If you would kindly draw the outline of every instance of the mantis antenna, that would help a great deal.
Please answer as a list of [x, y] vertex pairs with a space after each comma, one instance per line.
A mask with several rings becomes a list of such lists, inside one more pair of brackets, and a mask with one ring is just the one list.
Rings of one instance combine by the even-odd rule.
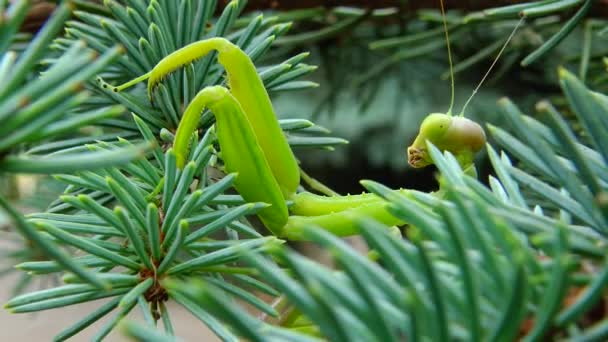
[[[522, 16], [521, 15], [520, 19], [511, 33], [499, 51], [497, 55], [488, 69], [480, 81], [475, 88], [472, 93], [463, 106], [460, 112], [459, 116], [464, 116], [464, 112], [466, 108], [478, 91], [496, 64], [502, 54], [514, 36], [516, 32], [526, 17]], [[452, 73], [451, 57], [450, 59], [450, 72]]]
[[442, 16], [446, 42], [448, 53], [448, 57], [450, 73], [451, 91], [451, 96], [450, 105], [446, 115], [452, 115], [452, 111], [454, 103], [455, 93], [455, 86], [452, 57], [450, 43], [446, 17], [443, 0], [440, 0], [440, 5]]
[[[445, 34], [446, 43], [448, 52], [448, 58], [450, 74], [451, 90], [451, 97], [449, 109], [446, 114], [450, 116], [452, 115], [452, 110], [454, 105], [455, 91], [455, 84], [453, 68], [453, 63], [446, 16], [444, 5], [444, 1], [440, 0], [440, 6]], [[466, 108], [481, 87], [486, 78], [487, 78], [497, 62], [509, 43], [512, 39], [522, 22], [524, 21], [525, 17], [521, 16], [521, 17], [517, 24], [501, 48], [491, 65], [473, 91], [469, 98], [468, 98], [460, 112], [459, 116], [464, 116], [464, 112]]]

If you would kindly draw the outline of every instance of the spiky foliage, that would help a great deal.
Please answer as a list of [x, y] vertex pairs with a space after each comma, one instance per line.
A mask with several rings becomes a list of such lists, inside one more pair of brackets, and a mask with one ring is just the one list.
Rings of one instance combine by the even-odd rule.
[[[196, 282], [173, 284], [189, 297], [208, 307], [245, 338], [256, 341], [278, 338], [306, 341], [321, 337], [334, 341], [369, 340], [512, 340], [519, 337], [529, 341], [547, 338], [573, 338], [586, 341], [605, 339], [608, 334], [605, 312], [594, 319], [586, 315], [607, 299], [602, 291], [608, 281], [605, 249], [608, 236], [605, 227], [608, 165], [606, 156], [608, 105], [606, 96], [589, 90], [571, 74], [562, 69], [560, 78], [563, 90], [589, 141], [588, 145], [580, 142], [557, 111], [546, 102], [538, 105], [549, 117], [548, 126], [525, 116], [507, 99], [501, 101], [503, 113], [512, 124], [513, 135], [495, 126], [490, 131], [519, 161], [524, 169], [514, 166], [507, 154], [487, 146], [497, 176], [489, 179], [490, 189], [463, 173], [453, 156], [433, 149], [433, 157], [441, 173], [443, 199], [413, 191], [409, 197], [398, 194], [378, 183], [363, 180], [363, 186], [389, 201], [391, 213], [411, 224], [406, 230], [407, 238], [403, 240], [375, 221], [363, 220], [358, 227], [370, 249], [373, 261], [323, 230], [310, 226], [306, 235], [329, 250], [339, 269], [332, 270], [286, 248], [275, 248], [271, 253], [283, 266], [278, 267], [259, 254], [247, 253], [249, 263], [258, 269], [267, 281], [283, 293], [291, 308], [284, 313], [277, 326], [249, 317], [227, 300], [215, 285]], [[527, 196], [524, 187], [545, 198], [542, 205]]]
[[[6, 1], [0, 2], [0, 14], [2, 18], [0, 25], [0, 116], [0, 173], [51, 173], [61, 170], [68, 171], [79, 170], [125, 163], [142, 154], [145, 150], [141, 146], [119, 151], [96, 153], [74, 153], [51, 157], [31, 151], [24, 153], [25, 147], [29, 144], [50, 140], [101, 119], [114, 116], [123, 111], [121, 107], [111, 107], [98, 110], [88, 110], [81, 106], [91, 98], [91, 94], [83, 90], [84, 83], [109, 64], [118, 59], [121, 49], [114, 45], [102, 54], [92, 54], [81, 42], [73, 43], [65, 53], [53, 56], [54, 63], [39, 76], [39, 64], [48, 64], [47, 51], [49, 44], [62, 30], [64, 22], [71, 14], [72, 4], [67, 2], [59, 6], [48, 21], [29, 43], [12, 45], [15, 41], [19, 44], [18, 31], [32, 3], [20, 0], [8, 5]], [[4, 198], [5, 194], [0, 194], [0, 205], [14, 222], [18, 232], [26, 238], [27, 248], [33, 247], [31, 253], [16, 252], [12, 257], [21, 255], [42, 257], [49, 256], [59, 261], [64, 267], [77, 273], [96, 284], [101, 285], [83, 269], [78, 267], [63, 253], [52, 246], [49, 241], [37, 233]]]
[[[0, 52], [2, 57], [0, 73], [2, 84], [0, 88], [0, 121], [1, 129], [0, 152], [1, 157], [0, 169], [4, 172], [51, 173], [59, 170], [68, 171], [107, 165], [111, 162], [127, 162], [139, 153], [141, 149], [134, 149], [117, 153], [96, 155], [88, 153], [51, 158], [35, 157], [35, 151], [24, 156], [17, 154], [21, 145], [44, 141], [105, 118], [116, 116], [122, 112], [124, 108], [118, 106], [110, 107], [99, 110], [82, 110], [85, 103], [91, 100], [91, 94], [83, 90], [84, 84], [109, 64], [113, 63], [120, 55], [121, 48], [113, 44], [100, 54], [92, 53], [83, 42], [75, 42], [69, 46], [63, 54], [59, 54], [50, 59], [44, 59], [49, 44], [62, 29], [64, 21], [71, 15], [72, 5], [68, 3], [60, 5], [46, 24], [22, 52], [11, 51], [11, 44], [30, 5], [28, 1], [15, 1], [7, 10], [8, 16], [3, 18]], [[41, 63], [52, 64], [40, 77], [35, 76], [37, 65]]]
[[[201, 140], [183, 172], [177, 172], [175, 156], [171, 150], [163, 154], [159, 147], [154, 151], [160, 168], [155, 168], [151, 162], [144, 160], [129, 165], [123, 169], [112, 168], [97, 172], [89, 171], [75, 175], [59, 175], [58, 178], [93, 192], [67, 194], [61, 197], [63, 203], [51, 207], [49, 212], [29, 215], [30, 222], [62, 243], [81, 251], [74, 260], [80, 264], [97, 270], [95, 276], [105, 282], [111, 290], [100, 291], [72, 275], [64, 276], [66, 285], [16, 297], [6, 304], [7, 309], [17, 313], [44, 310], [107, 297], [116, 298], [92, 314], [96, 319], [85, 318], [58, 334], [57, 340], [67, 339], [113, 310], [117, 311], [114, 317], [97, 335], [95, 339], [101, 339], [138, 304], [151, 324], [162, 317], [165, 330], [172, 332], [170, 317], [165, 307], [166, 300], [174, 300], [184, 306], [219, 334], [227, 339], [231, 335], [201, 308], [193, 307], [190, 301], [168, 291], [161, 284], [160, 280], [198, 278], [224, 285], [246, 299], [251, 297], [241, 286], [256, 286], [275, 295], [273, 290], [251, 277], [252, 270], [234, 265], [241, 249], [260, 250], [278, 242], [275, 238], [262, 236], [242, 221], [243, 217], [263, 208], [264, 204], [244, 203], [238, 196], [222, 195], [232, 184], [235, 175], [229, 175], [216, 182], [208, 181], [206, 175], [212, 155], [210, 134]], [[62, 270], [55, 262], [26, 262], [16, 267], [35, 274], [46, 274]], [[216, 233], [226, 227], [229, 231], [229, 239], [218, 238]], [[258, 300], [257, 305], [271, 315], [275, 312]], [[106, 202], [117, 203], [113, 210], [104, 207]], [[141, 120], [136, 119], [145, 132], [150, 131]], [[109, 144], [108, 149], [117, 147]], [[138, 175], [132, 178], [126, 175]]]
[[[162, 280], [193, 278], [213, 282], [267, 314], [276, 315], [275, 311], [252, 293], [258, 292], [276, 296], [278, 292], [255, 278], [252, 269], [235, 264], [241, 250], [263, 250], [281, 241], [273, 237], [263, 237], [244, 217], [255, 213], [267, 205], [262, 203], [245, 203], [240, 196], [230, 193], [235, 175], [224, 175], [220, 152], [212, 128], [213, 116], [204, 116], [200, 126], [200, 140], [195, 136], [189, 162], [183, 170], [178, 170], [172, 149], [173, 133], [188, 102], [204, 86], [224, 83], [223, 70], [213, 56], [200, 60], [164, 80], [150, 99], [139, 87], [131, 92], [116, 93], [105, 82], [122, 82], [147, 72], [163, 57], [186, 44], [211, 36], [224, 36], [242, 47], [256, 61], [270, 48], [275, 36], [284, 34], [290, 25], [260, 16], [246, 20], [241, 28], [232, 26], [246, 2], [231, 1], [217, 18], [211, 18], [217, 9], [214, 1], [180, 1], [176, 9], [174, 1], [148, 2], [133, 0], [122, 4], [110, 0], [94, 14], [87, 11], [75, 11], [77, 20], [68, 22], [65, 37], [56, 39], [54, 47], [73, 58], [72, 46], [87, 47], [86, 54], [104, 53], [120, 43], [123, 56], [114, 55], [114, 63], [94, 71], [100, 78], [85, 85], [91, 95], [77, 107], [97, 112], [112, 110], [115, 117], [98, 121], [99, 134], [76, 140], [70, 139], [37, 146], [29, 152], [64, 154], [78, 152], [106, 156], [134, 149], [133, 145], [143, 140], [153, 150], [150, 157], [116, 167], [99, 167], [77, 172], [69, 168], [53, 170], [58, 180], [68, 184], [63, 196], [42, 213], [31, 214], [23, 224], [37, 229], [58, 245], [54, 250], [66, 249], [75, 256], [71, 261], [79, 271], [64, 275], [64, 285], [15, 297], [5, 306], [14, 313], [40, 311], [110, 297], [110, 301], [55, 336], [57, 340], [67, 339], [113, 311], [113, 317], [95, 336], [101, 340], [138, 304], [150, 325], [161, 319], [168, 335], [173, 333], [170, 315], [164, 304], [169, 300], [178, 302], [225, 340], [235, 340], [234, 336], [203, 308], [193, 305], [189, 299], [167, 289]], [[269, 91], [293, 90], [315, 86], [312, 82], [293, 80], [315, 69], [300, 62], [308, 55], [304, 53], [260, 69], [262, 78]], [[341, 139], [319, 136], [326, 131], [306, 120], [288, 119], [280, 122], [292, 147], [330, 147], [345, 142]], [[21, 262], [17, 268], [35, 275], [60, 274], [69, 269], [55, 260]], [[76, 69], [80, 67], [58, 59], [50, 62], [52, 70], [65, 64]]]

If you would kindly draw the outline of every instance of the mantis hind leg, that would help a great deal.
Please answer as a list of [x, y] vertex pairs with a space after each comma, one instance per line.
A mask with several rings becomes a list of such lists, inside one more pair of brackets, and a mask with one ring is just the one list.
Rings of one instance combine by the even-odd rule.
[[[291, 213], [300, 216], [317, 216], [326, 215], [377, 203], [385, 203], [385, 200], [372, 193], [364, 193], [357, 195], [333, 196], [324, 196], [318, 195], [308, 192], [301, 192], [292, 197], [293, 204], [290, 208]], [[394, 191], [406, 195], [410, 190], [402, 189]]]
[[289, 240], [306, 240], [304, 233], [304, 229], [308, 226], [318, 226], [338, 236], [350, 236], [358, 233], [357, 224], [361, 219], [367, 218], [371, 218], [388, 226], [402, 225], [406, 223], [392, 215], [388, 210], [389, 203], [382, 199], [378, 198], [379, 200], [374, 201], [337, 212], [315, 216], [303, 216], [293, 215], [288, 218], [287, 223], [283, 230], [283, 236]]

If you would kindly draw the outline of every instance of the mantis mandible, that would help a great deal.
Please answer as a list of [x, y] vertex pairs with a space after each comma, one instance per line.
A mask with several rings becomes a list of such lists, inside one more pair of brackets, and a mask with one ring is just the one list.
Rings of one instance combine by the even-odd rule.
[[[270, 205], [257, 213], [260, 219], [273, 235], [291, 240], [302, 240], [302, 228], [310, 224], [319, 226], [341, 236], [356, 234], [355, 222], [362, 217], [371, 217], [389, 226], [405, 224], [388, 212], [385, 201], [374, 194], [366, 193], [355, 195], [327, 197], [305, 192], [296, 193], [300, 180], [300, 173], [297, 161], [279, 125], [267, 92], [250, 58], [240, 48], [224, 38], [211, 38], [190, 44], [166, 56], [150, 72], [113, 89], [120, 91], [147, 79], [150, 100], [155, 87], [170, 73], [206, 55], [213, 50], [217, 51], [219, 63], [223, 65], [228, 77], [228, 88], [220, 86], [206, 87], [197, 94], [184, 111], [175, 136], [173, 149], [176, 154], [178, 167], [183, 168], [188, 154], [190, 141], [204, 109], [209, 108], [216, 118], [216, 133], [226, 171], [238, 173], [234, 187], [247, 202], [263, 202]], [[464, 108], [457, 117], [451, 114], [454, 101], [454, 80], [451, 72], [452, 99], [448, 113], [433, 113], [428, 115], [421, 124], [419, 134], [407, 151], [409, 163], [415, 168], [433, 164], [426, 146], [430, 142], [443, 151], [451, 151], [464, 168], [473, 167], [473, 156], [484, 146], [486, 140], [484, 131], [480, 125], [464, 117]], [[452, 67], [451, 54], [443, 4], [441, 2], [451, 71]], [[471, 97], [465, 104], [465, 108], [489, 72], [489, 69]], [[514, 30], [497, 57], [498, 58], [513, 35]], [[288, 212], [286, 200], [294, 201]], [[408, 190], [396, 190], [405, 194]]]

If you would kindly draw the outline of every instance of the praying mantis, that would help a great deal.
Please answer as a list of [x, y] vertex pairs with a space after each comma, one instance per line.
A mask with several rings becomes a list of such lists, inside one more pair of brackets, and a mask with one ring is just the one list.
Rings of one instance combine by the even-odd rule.
[[[234, 187], [246, 202], [264, 202], [269, 205], [257, 213], [264, 226], [275, 236], [289, 240], [301, 240], [303, 228], [309, 225], [319, 226], [339, 236], [346, 236], [356, 234], [355, 222], [364, 217], [372, 218], [388, 226], [402, 225], [406, 223], [388, 213], [386, 200], [370, 193], [342, 196], [322, 196], [307, 192], [296, 192], [300, 183], [300, 172], [298, 163], [277, 120], [270, 99], [253, 63], [246, 53], [227, 39], [216, 37], [192, 43], [166, 56], [149, 72], [113, 89], [118, 92], [142, 81], [148, 80], [147, 89], [150, 99], [155, 88], [167, 75], [203, 57], [212, 51], [216, 51], [219, 63], [226, 69], [228, 87], [218, 86], [206, 87], [195, 96], [185, 110], [176, 132], [173, 147], [179, 169], [184, 167], [188, 154], [190, 140], [196, 129], [203, 110], [209, 109], [216, 118], [215, 129], [225, 169], [229, 173], [237, 172]], [[473, 167], [473, 156], [485, 145], [486, 137], [482, 127], [462, 114], [455, 116], [451, 114], [454, 98], [454, 83], [452, 75], [452, 101], [448, 113], [432, 113], [425, 118], [413, 143], [407, 148], [408, 162], [414, 167], [423, 167], [433, 163], [428, 151], [428, 144], [432, 142], [439, 150], [451, 152], [465, 169]], [[451, 70], [452, 65], [447, 26], [444, 21]], [[286, 201], [294, 202], [289, 209]], [[395, 190], [405, 194], [408, 190]]]

